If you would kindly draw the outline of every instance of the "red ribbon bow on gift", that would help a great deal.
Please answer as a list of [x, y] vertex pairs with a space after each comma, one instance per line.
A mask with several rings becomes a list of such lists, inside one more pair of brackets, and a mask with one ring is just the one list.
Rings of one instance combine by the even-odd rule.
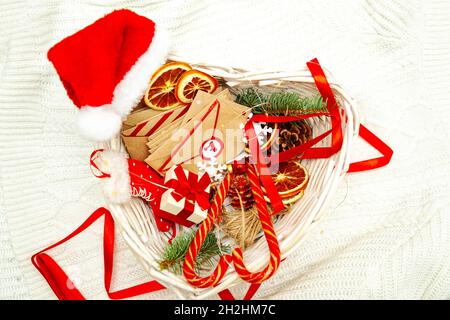
[[194, 211], [196, 201], [202, 210], [208, 210], [210, 207], [209, 195], [208, 188], [211, 182], [208, 174], [206, 173], [201, 176], [200, 180], [198, 175], [189, 171], [185, 170], [180, 166], [175, 166], [174, 171], [176, 178], [171, 179], [165, 183], [166, 187], [174, 189], [171, 193], [172, 197], [177, 201], [179, 201], [185, 197], [185, 208], [188, 213]]

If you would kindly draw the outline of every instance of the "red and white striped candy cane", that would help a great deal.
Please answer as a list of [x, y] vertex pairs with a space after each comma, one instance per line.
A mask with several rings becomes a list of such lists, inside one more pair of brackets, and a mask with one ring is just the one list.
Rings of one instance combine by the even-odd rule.
[[281, 260], [281, 255], [278, 242], [263, 193], [254, 165], [248, 164], [248, 176], [252, 186], [252, 191], [254, 195], [263, 231], [270, 250], [270, 257], [269, 262], [265, 269], [259, 272], [253, 273], [249, 271], [244, 264], [242, 249], [238, 248], [234, 249], [231, 255], [225, 255], [220, 258], [218, 265], [212, 274], [206, 277], [201, 277], [196, 274], [194, 267], [196, 257], [207, 235], [211, 230], [215, 221], [218, 217], [232, 180], [232, 174], [228, 173], [219, 188], [215, 196], [214, 200], [207, 217], [203, 222], [190, 246], [184, 263], [183, 270], [184, 275], [187, 281], [192, 285], [200, 288], [204, 288], [217, 285], [225, 274], [232, 260], [236, 271], [243, 280], [252, 283], [261, 283], [271, 277], [277, 270]]
[[183, 267], [183, 272], [186, 279], [191, 285], [201, 288], [205, 288], [217, 285], [225, 274], [233, 257], [228, 254], [221, 257], [217, 266], [213, 273], [206, 277], [201, 277], [196, 274], [194, 266], [197, 255], [208, 233], [212, 230], [215, 221], [218, 217], [221, 210], [223, 202], [228, 192], [232, 177], [232, 173], [228, 173], [220, 185], [215, 196], [207, 217], [200, 226], [187, 252]]
[[261, 283], [271, 277], [278, 269], [281, 259], [281, 255], [277, 237], [271, 220], [266, 201], [264, 199], [264, 194], [261, 188], [259, 178], [253, 165], [249, 164], [247, 172], [251, 185], [263, 231], [270, 251], [270, 257], [268, 265], [261, 271], [253, 273], [248, 270], [244, 264], [243, 257], [243, 253], [241, 248], [234, 249], [232, 253], [234, 266], [237, 273], [243, 280], [253, 284]]

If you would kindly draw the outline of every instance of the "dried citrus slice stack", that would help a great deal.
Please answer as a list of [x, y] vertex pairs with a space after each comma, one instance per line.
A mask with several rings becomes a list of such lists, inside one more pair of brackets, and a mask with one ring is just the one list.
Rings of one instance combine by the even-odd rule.
[[198, 70], [191, 70], [182, 74], [180, 78], [176, 87], [176, 98], [181, 102], [187, 104], [193, 101], [197, 91], [201, 90], [209, 93], [213, 93], [217, 89], [218, 85], [217, 80], [213, 77], [205, 73]]
[[[280, 195], [284, 204], [291, 204], [295, 202], [301, 198], [307, 185], [309, 180], [309, 176], [308, 172], [304, 166], [297, 161], [287, 161], [279, 164], [279, 168], [276, 174], [272, 174], [272, 179]], [[269, 200], [266, 196], [266, 201], [270, 201]]]
[[175, 90], [180, 78], [183, 73], [192, 69], [190, 65], [182, 62], [171, 62], [164, 65], [157, 70], [152, 77], [144, 97], [145, 104], [153, 109], [163, 111], [173, 109], [181, 104], [176, 97]]

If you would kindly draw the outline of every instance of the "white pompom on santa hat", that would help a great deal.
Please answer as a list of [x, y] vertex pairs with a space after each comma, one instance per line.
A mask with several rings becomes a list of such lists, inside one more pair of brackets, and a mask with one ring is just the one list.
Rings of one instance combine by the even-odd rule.
[[106, 141], [113, 137], [119, 132], [123, 118], [127, 116], [135, 105], [142, 99], [149, 81], [156, 69], [165, 62], [169, 49], [169, 39], [168, 34], [151, 20], [126, 9], [121, 9], [109, 14], [53, 46], [48, 53], [48, 58], [53, 64], [70, 98], [79, 109], [78, 116], [78, 126], [83, 136], [94, 141]]

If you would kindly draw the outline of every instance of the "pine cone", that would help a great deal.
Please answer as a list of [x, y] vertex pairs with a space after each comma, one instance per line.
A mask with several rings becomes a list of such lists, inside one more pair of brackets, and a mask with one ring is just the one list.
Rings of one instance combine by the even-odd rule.
[[305, 143], [310, 140], [311, 140], [312, 136], [312, 131], [311, 127], [307, 124], [305, 120], [295, 121], [297, 122], [280, 123], [280, 131], [278, 139], [278, 144], [281, 152], [286, 151], [293, 148]]
[[250, 181], [245, 173], [236, 173], [234, 176], [228, 192], [228, 196], [231, 200], [231, 206], [236, 209], [241, 209], [248, 210], [253, 206], [254, 202], [253, 194], [251, 188]]

